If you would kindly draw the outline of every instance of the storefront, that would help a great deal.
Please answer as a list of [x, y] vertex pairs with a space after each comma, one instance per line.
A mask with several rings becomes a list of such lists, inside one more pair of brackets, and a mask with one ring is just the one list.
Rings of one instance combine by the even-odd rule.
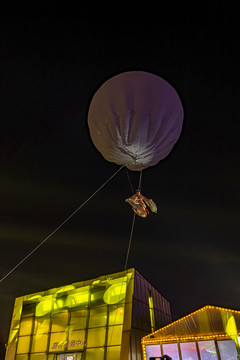
[[128, 359], [137, 360], [142, 359], [141, 338], [148, 333], [169, 323], [171, 319], [169, 302], [134, 269], [130, 269], [122, 272], [103, 276], [91, 280], [79, 282], [64, 286], [16, 298], [14, 308], [5, 360], [124, 360]]
[[143, 356], [144, 360], [150, 360], [159, 359], [163, 354], [167, 354], [174, 360], [235, 360], [239, 359], [240, 350], [239, 346], [240, 334], [240, 311], [233, 310], [212, 306], [206, 306], [158, 330], [142, 338]]

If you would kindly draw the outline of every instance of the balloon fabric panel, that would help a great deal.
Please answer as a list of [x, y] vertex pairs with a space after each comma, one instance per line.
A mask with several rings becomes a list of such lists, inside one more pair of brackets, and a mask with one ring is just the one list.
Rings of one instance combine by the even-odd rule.
[[129, 170], [138, 171], [155, 165], [169, 154], [180, 135], [182, 127], [183, 117], [183, 110], [181, 102], [177, 93], [171, 85], [159, 76], [150, 73], [139, 71], [132, 71], [119, 74], [108, 80], [99, 88], [93, 97], [89, 109], [88, 118], [88, 122], [91, 138], [95, 146], [106, 160], [121, 165], [125, 165]]

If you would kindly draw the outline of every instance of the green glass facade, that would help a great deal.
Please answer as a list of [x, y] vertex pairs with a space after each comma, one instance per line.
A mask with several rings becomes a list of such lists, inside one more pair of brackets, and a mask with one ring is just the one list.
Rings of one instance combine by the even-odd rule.
[[[23, 296], [16, 299], [14, 308], [5, 360], [117, 360], [129, 358], [133, 359], [141, 359], [141, 338], [152, 330], [152, 322], [153, 310], [157, 328], [170, 322], [170, 309], [167, 301], [133, 268], [122, 272], [103, 276], [98, 278]], [[149, 292], [151, 292], [151, 312], [149, 308]]]

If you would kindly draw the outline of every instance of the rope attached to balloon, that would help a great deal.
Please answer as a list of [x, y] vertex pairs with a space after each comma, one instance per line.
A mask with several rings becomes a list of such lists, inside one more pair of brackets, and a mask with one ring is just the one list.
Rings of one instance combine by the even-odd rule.
[[0, 279], [0, 283], [2, 282], [14, 271], [26, 260], [38, 249], [53, 235], [65, 224], [92, 198], [109, 182], [125, 165], [122, 165], [113, 175], [109, 177], [109, 179], [104, 182], [89, 198], [85, 201], [69, 216], [54, 230], [39, 244], [27, 255], [18, 263], [4, 276]]
[[[129, 256], [130, 250], [133, 234], [134, 226], [135, 224], [136, 212], [134, 212], [133, 217], [131, 229], [129, 242], [128, 247], [127, 253], [126, 257], [124, 270], [126, 270]], [[139, 180], [138, 189], [141, 189], [142, 175], [142, 170], [140, 173]]]
[[140, 176], [139, 187], [135, 194], [124, 200], [130, 204], [134, 213], [130, 237], [125, 265], [126, 270], [133, 232], [136, 214], [145, 219], [149, 213], [149, 209], [156, 214], [157, 207], [153, 200], [149, 199], [142, 195], [140, 187], [141, 183], [142, 171], [150, 166], [155, 166], [171, 152], [181, 133], [184, 113], [181, 101], [175, 89], [164, 79], [154, 74], [143, 71], [127, 71], [112, 77], [103, 83], [95, 93], [90, 104], [88, 114], [88, 125], [91, 139], [95, 147], [107, 161], [120, 165], [124, 164], [126, 168], [132, 171], [141, 171]]
[[144, 218], [149, 214], [148, 208], [153, 212], [157, 213], [157, 207], [155, 203], [141, 194], [142, 169], [155, 165], [169, 154], [180, 135], [183, 121], [183, 108], [176, 90], [163, 79], [156, 75], [140, 71], [130, 71], [115, 76], [104, 83], [95, 94], [91, 102], [88, 114], [88, 124], [92, 141], [95, 146], [106, 160], [122, 166], [65, 220], [0, 280], [0, 284], [6, 278], [39, 248], [69, 220], [93, 197], [124, 167], [134, 171], [140, 171], [139, 183], [136, 194], [125, 200], [131, 205], [134, 212], [125, 265], [126, 270], [132, 239], [136, 214]]

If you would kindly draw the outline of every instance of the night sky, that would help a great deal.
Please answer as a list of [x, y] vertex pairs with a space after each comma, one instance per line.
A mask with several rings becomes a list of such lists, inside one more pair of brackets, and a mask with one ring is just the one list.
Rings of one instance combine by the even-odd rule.
[[[169, 155], [157, 165], [143, 171], [142, 193], [157, 202], [158, 214], [151, 213], [145, 220], [137, 216], [127, 268], [135, 268], [170, 302], [173, 320], [208, 304], [240, 310], [239, 203], [240, 197], [239, 148], [240, 40], [239, 21], [235, 19], [235, 9], [212, 2], [203, 8], [194, 7], [190, 12], [182, 11], [182, 15], [171, 7], [156, 14], [156, 9], [142, 9], [139, 14], [109, 9], [108, 15], [103, 16], [73, 9], [70, 13], [45, 11], [23, 16], [3, 11], [0, 16], [0, 119], [1, 123], [0, 140], [0, 278], [4, 276], [40, 243], [117, 171], [120, 167], [106, 161], [95, 148], [90, 137], [87, 122], [88, 109], [95, 91], [109, 78], [124, 71], [138, 70], [151, 72], [164, 78], [177, 90], [184, 108], [184, 125], [180, 138]], [[132, 194], [128, 176], [134, 189], [138, 187], [139, 173], [122, 170], [88, 202], [59, 230], [0, 284], [0, 343], [6, 344], [15, 297], [123, 270], [127, 252], [133, 215], [131, 208], [124, 200]]]

